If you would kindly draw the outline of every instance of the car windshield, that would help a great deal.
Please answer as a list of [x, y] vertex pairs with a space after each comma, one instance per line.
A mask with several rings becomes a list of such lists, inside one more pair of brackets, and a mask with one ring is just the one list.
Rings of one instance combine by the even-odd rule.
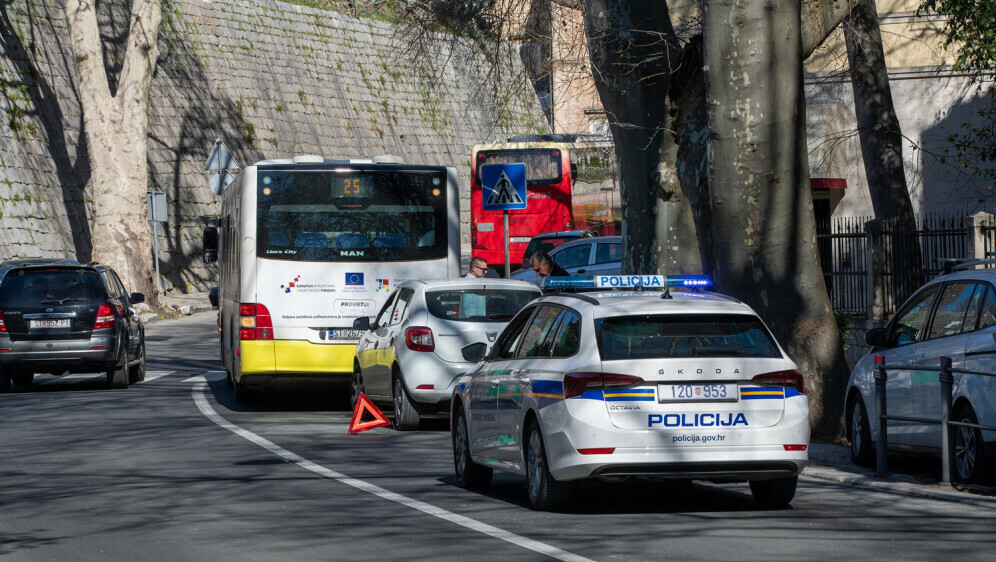
[[0, 288], [0, 309], [31, 305], [53, 305], [99, 299], [104, 297], [104, 290], [97, 271], [90, 269], [26, 269], [11, 271], [6, 275]]
[[534, 238], [529, 242], [523, 255], [526, 261], [537, 251], [541, 250], [548, 253], [555, 248], [560, 246], [565, 243], [578, 239], [578, 236], [562, 236], [558, 237], [552, 237]]
[[449, 290], [426, 291], [426, 304], [430, 314], [440, 319], [470, 322], [488, 322], [509, 320], [530, 301], [539, 296], [538, 292], [519, 290], [495, 289], [447, 289]]
[[781, 356], [773, 338], [757, 317], [746, 315], [646, 315], [604, 319], [598, 328], [600, 353], [603, 360], [677, 358], [710, 357], [752, 357], [777, 358]]

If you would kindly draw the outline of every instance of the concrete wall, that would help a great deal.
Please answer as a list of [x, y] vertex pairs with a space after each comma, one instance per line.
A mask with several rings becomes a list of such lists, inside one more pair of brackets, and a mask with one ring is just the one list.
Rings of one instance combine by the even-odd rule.
[[[216, 138], [222, 138], [241, 165], [304, 153], [340, 158], [395, 154], [409, 162], [455, 166], [462, 180], [461, 223], [465, 254], [469, 254], [469, 161], [472, 144], [518, 133], [547, 132], [535, 95], [519, 69], [510, 69], [507, 79], [487, 88], [480, 70], [489, 68], [480, 53], [462, 41], [439, 37], [424, 57], [409, 51], [403, 30], [391, 25], [270, 0], [171, 0], [165, 3], [160, 42], [161, 54], [152, 88], [149, 141], [150, 187], [167, 191], [170, 220], [160, 231], [160, 267], [167, 285], [181, 292], [213, 285], [214, 271], [200, 262], [200, 233], [205, 220], [217, 212], [219, 199], [208, 191], [204, 162]], [[88, 218], [91, 212], [87, 150], [76, 94], [62, 4], [57, 0], [17, 0], [0, 8], [0, 107], [5, 112], [0, 122], [0, 257], [90, 257]], [[106, 61], [114, 89], [129, 21], [127, 2], [99, 3]]]

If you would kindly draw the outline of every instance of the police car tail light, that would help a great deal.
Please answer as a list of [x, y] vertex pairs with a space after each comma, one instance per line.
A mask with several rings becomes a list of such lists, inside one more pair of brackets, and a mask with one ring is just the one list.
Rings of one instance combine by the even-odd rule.
[[786, 370], [767, 373], [758, 375], [752, 378], [752, 382], [767, 386], [775, 386], [795, 388], [800, 394], [805, 394], [805, 385], [803, 377], [799, 371], [795, 370]]
[[98, 307], [97, 316], [93, 328], [94, 330], [108, 328], [114, 326], [115, 322], [115, 317], [113, 308], [108, 304], [102, 304]]
[[589, 390], [606, 390], [627, 388], [641, 384], [645, 381], [638, 376], [606, 373], [570, 373], [564, 376], [564, 399], [579, 396]]
[[427, 327], [410, 327], [405, 329], [405, 342], [408, 349], [421, 352], [430, 352], [434, 351], [434, 342], [431, 329]]
[[577, 449], [578, 453], [584, 455], [607, 454], [612, 454], [616, 448], [587, 448], [585, 449]]
[[808, 446], [804, 444], [787, 444], [783, 445], [784, 451], [806, 451]]

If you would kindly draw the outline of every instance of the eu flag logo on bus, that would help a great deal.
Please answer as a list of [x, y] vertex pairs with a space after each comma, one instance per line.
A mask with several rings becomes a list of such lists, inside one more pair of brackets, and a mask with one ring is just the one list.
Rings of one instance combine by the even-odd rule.
[[345, 286], [364, 286], [364, 274], [361, 272], [349, 272], [345, 274]]

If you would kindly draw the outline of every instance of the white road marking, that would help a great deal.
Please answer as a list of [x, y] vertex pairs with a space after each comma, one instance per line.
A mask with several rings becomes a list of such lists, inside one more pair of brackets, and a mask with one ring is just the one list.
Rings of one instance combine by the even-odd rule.
[[[361, 491], [386, 499], [469, 529], [507, 542], [520, 547], [560, 560], [572, 562], [593, 562], [589, 559], [552, 546], [493, 526], [421, 501], [404, 496], [359, 479], [353, 478], [310, 461], [228, 421], [216, 412], [207, 400], [206, 391], [208, 385], [204, 382], [197, 382], [192, 390], [192, 396], [198, 408], [205, 416], [218, 425], [288, 461], [323, 477], [338, 481]], [[197, 376], [188, 381], [196, 381]]]
[[[46, 379], [36, 383], [43, 385], [66, 384], [75, 384], [84, 381], [95, 379], [102, 379], [106, 378], [106, 373], [77, 373], [58, 376], [44, 375]], [[145, 380], [134, 384], [141, 384], [141, 382], [148, 382], [174, 373], [177, 371], [147, 371]]]
[[200, 375], [195, 376], [182, 381], [188, 383], [208, 382], [220, 380], [224, 380], [228, 374], [224, 371], [208, 371]]
[[144, 382], [149, 382], [172, 374], [177, 371], [146, 371], [146, 374]]

